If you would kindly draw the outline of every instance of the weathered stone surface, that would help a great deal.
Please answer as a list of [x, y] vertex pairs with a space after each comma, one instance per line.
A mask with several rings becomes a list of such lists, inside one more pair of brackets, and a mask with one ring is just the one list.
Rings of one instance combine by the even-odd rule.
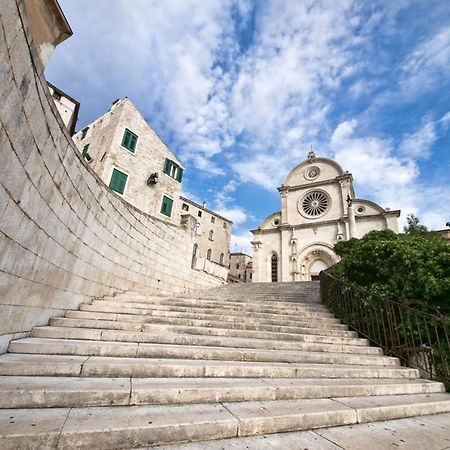
[[0, 321], [0, 334], [3, 341], [18, 333], [29, 332], [34, 325], [42, 325], [64, 309], [76, 309], [80, 303], [94, 297], [129, 290], [152, 292], [180, 292], [214, 286], [223, 283], [218, 278], [191, 269], [192, 241], [181, 228], [140, 212], [111, 192], [82, 160], [52, 101], [37, 53], [30, 36], [27, 18], [21, 1], [1, 2], [0, 43], [0, 165], [3, 169], [0, 184], [0, 228], [2, 239], [2, 250], [0, 258], [0, 314], [11, 319]]

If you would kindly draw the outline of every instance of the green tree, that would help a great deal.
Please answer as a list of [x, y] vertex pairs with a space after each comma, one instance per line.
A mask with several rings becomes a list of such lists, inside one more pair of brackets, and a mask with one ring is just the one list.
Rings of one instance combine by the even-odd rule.
[[420, 224], [419, 218], [413, 214], [411, 214], [407, 216], [406, 221], [407, 219], [407, 224], [404, 228], [404, 232], [407, 234], [421, 233], [428, 232], [428, 230], [426, 226], [422, 224]]
[[[406, 234], [396, 234], [390, 230], [372, 231], [359, 240], [355, 239], [345, 242], [340, 242], [335, 245], [335, 252], [343, 259], [331, 269], [331, 273], [339, 278], [367, 288], [371, 292], [413, 306], [434, 314], [444, 314], [450, 316], [450, 244], [432, 233], [426, 233], [421, 229], [417, 232], [410, 231]], [[413, 223], [418, 227], [424, 227], [416, 222], [413, 217]]]

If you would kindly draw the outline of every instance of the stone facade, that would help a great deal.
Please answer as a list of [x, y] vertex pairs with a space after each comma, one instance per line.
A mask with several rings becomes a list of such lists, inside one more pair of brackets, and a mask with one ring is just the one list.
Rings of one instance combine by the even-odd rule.
[[47, 324], [50, 317], [61, 315], [65, 309], [77, 309], [81, 302], [117, 292], [132, 291], [151, 293], [178, 293], [220, 285], [225, 282], [202, 271], [192, 270], [192, 249], [194, 243], [182, 228], [138, 210], [108, 188], [94, 172], [75, 146], [50, 94], [37, 49], [34, 44], [23, 0], [0, 1], [0, 166], [2, 170], [0, 187], [0, 352], [6, 349], [10, 339], [28, 332], [34, 326]]
[[[40, 61], [45, 68], [54, 51], [55, 47], [66, 40], [73, 34], [72, 30], [59, 5], [57, 0], [24, 0], [29, 25], [32, 35], [34, 45], [37, 50]], [[12, 2], [15, 0], [7, 0]]]
[[308, 159], [299, 164], [290, 171], [279, 191], [281, 195], [281, 210], [270, 215], [253, 233], [253, 259], [254, 281], [258, 282], [311, 280], [317, 276], [320, 271], [338, 262], [338, 257], [333, 251], [333, 247], [336, 242], [360, 237], [372, 230], [391, 229], [398, 233], [397, 219], [401, 211], [389, 211], [370, 201], [357, 198], [354, 191], [352, 174], [346, 172], [334, 161], [324, 158], [316, 158], [314, 153], [310, 152]]
[[252, 257], [244, 253], [240, 252], [230, 253], [230, 277], [233, 282], [252, 282]]
[[[178, 199], [180, 195], [182, 178], [177, 179], [164, 171], [166, 159], [172, 161], [179, 169], [181, 174], [184, 168], [176, 157], [148, 124], [128, 97], [113, 103], [110, 110], [73, 136], [74, 141], [80, 151], [86, 153], [84, 157], [89, 162], [90, 166], [107, 185], [111, 186], [111, 182], [114, 172], [118, 171], [126, 176], [126, 180], [123, 192], [116, 191], [125, 200], [139, 209], [163, 220], [176, 224], [180, 223], [181, 204]], [[130, 150], [127, 145], [125, 134], [130, 132], [136, 136], [137, 140]], [[162, 212], [163, 200], [173, 202], [170, 212]], [[152, 179], [148, 180], [153, 174], [159, 174]]]
[[229, 251], [231, 236], [231, 228], [233, 223], [229, 220], [202, 205], [184, 197], [180, 197], [182, 213], [182, 225], [190, 229], [194, 239], [194, 244], [192, 252], [193, 262], [193, 267], [206, 271], [210, 273], [219, 274], [221, 278], [226, 279], [228, 275], [229, 255]]
[[48, 83], [50, 93], [55, 103], [57, 109], [60, 114], [63, 121], [72, 136], [75, 132], [75, 128], [77, 123], [80, 104], [79, 102], [52, 84]]

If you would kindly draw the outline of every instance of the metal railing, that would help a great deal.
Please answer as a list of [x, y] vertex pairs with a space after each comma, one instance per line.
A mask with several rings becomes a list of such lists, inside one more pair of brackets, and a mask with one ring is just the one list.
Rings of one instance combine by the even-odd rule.
[[368, 339], [375, 345], [382, 347], [386, 355], [399, 357], [403, 365], [419, 369], [422, 377], [445, 382], [447, 389], [450, 389], [450, 345], [449, 341], [450, 327], [449, 317], [432, 315], [409, 306], [373, 294], [361, 287], [341, 281], [324, 271], [320, 275], [321, 294], [323, 303], [340, 319], [352, 329]]

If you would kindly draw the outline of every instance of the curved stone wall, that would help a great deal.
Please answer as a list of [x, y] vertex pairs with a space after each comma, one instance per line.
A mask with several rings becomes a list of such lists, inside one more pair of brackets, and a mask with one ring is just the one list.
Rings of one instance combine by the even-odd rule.
[[61, 120], [49, 94], [41, 63], [33, 44], [22, 0], [5, 0], [0, 3], [0, 303], [0, 350], [4, 350], [10, 339], [28, 331], [35, 325], [46, 324], [50, 317], [60, 314], [66, 309], [73, 309], [88, 298], [108, 295], [118, 291], [179, 292], [213, 286], [220, 283], [216, 278], [190, 268], [192, 244], [188, 235], [179, 228], [142, 213], [111, 192], [89, 168], [81, 158]]

